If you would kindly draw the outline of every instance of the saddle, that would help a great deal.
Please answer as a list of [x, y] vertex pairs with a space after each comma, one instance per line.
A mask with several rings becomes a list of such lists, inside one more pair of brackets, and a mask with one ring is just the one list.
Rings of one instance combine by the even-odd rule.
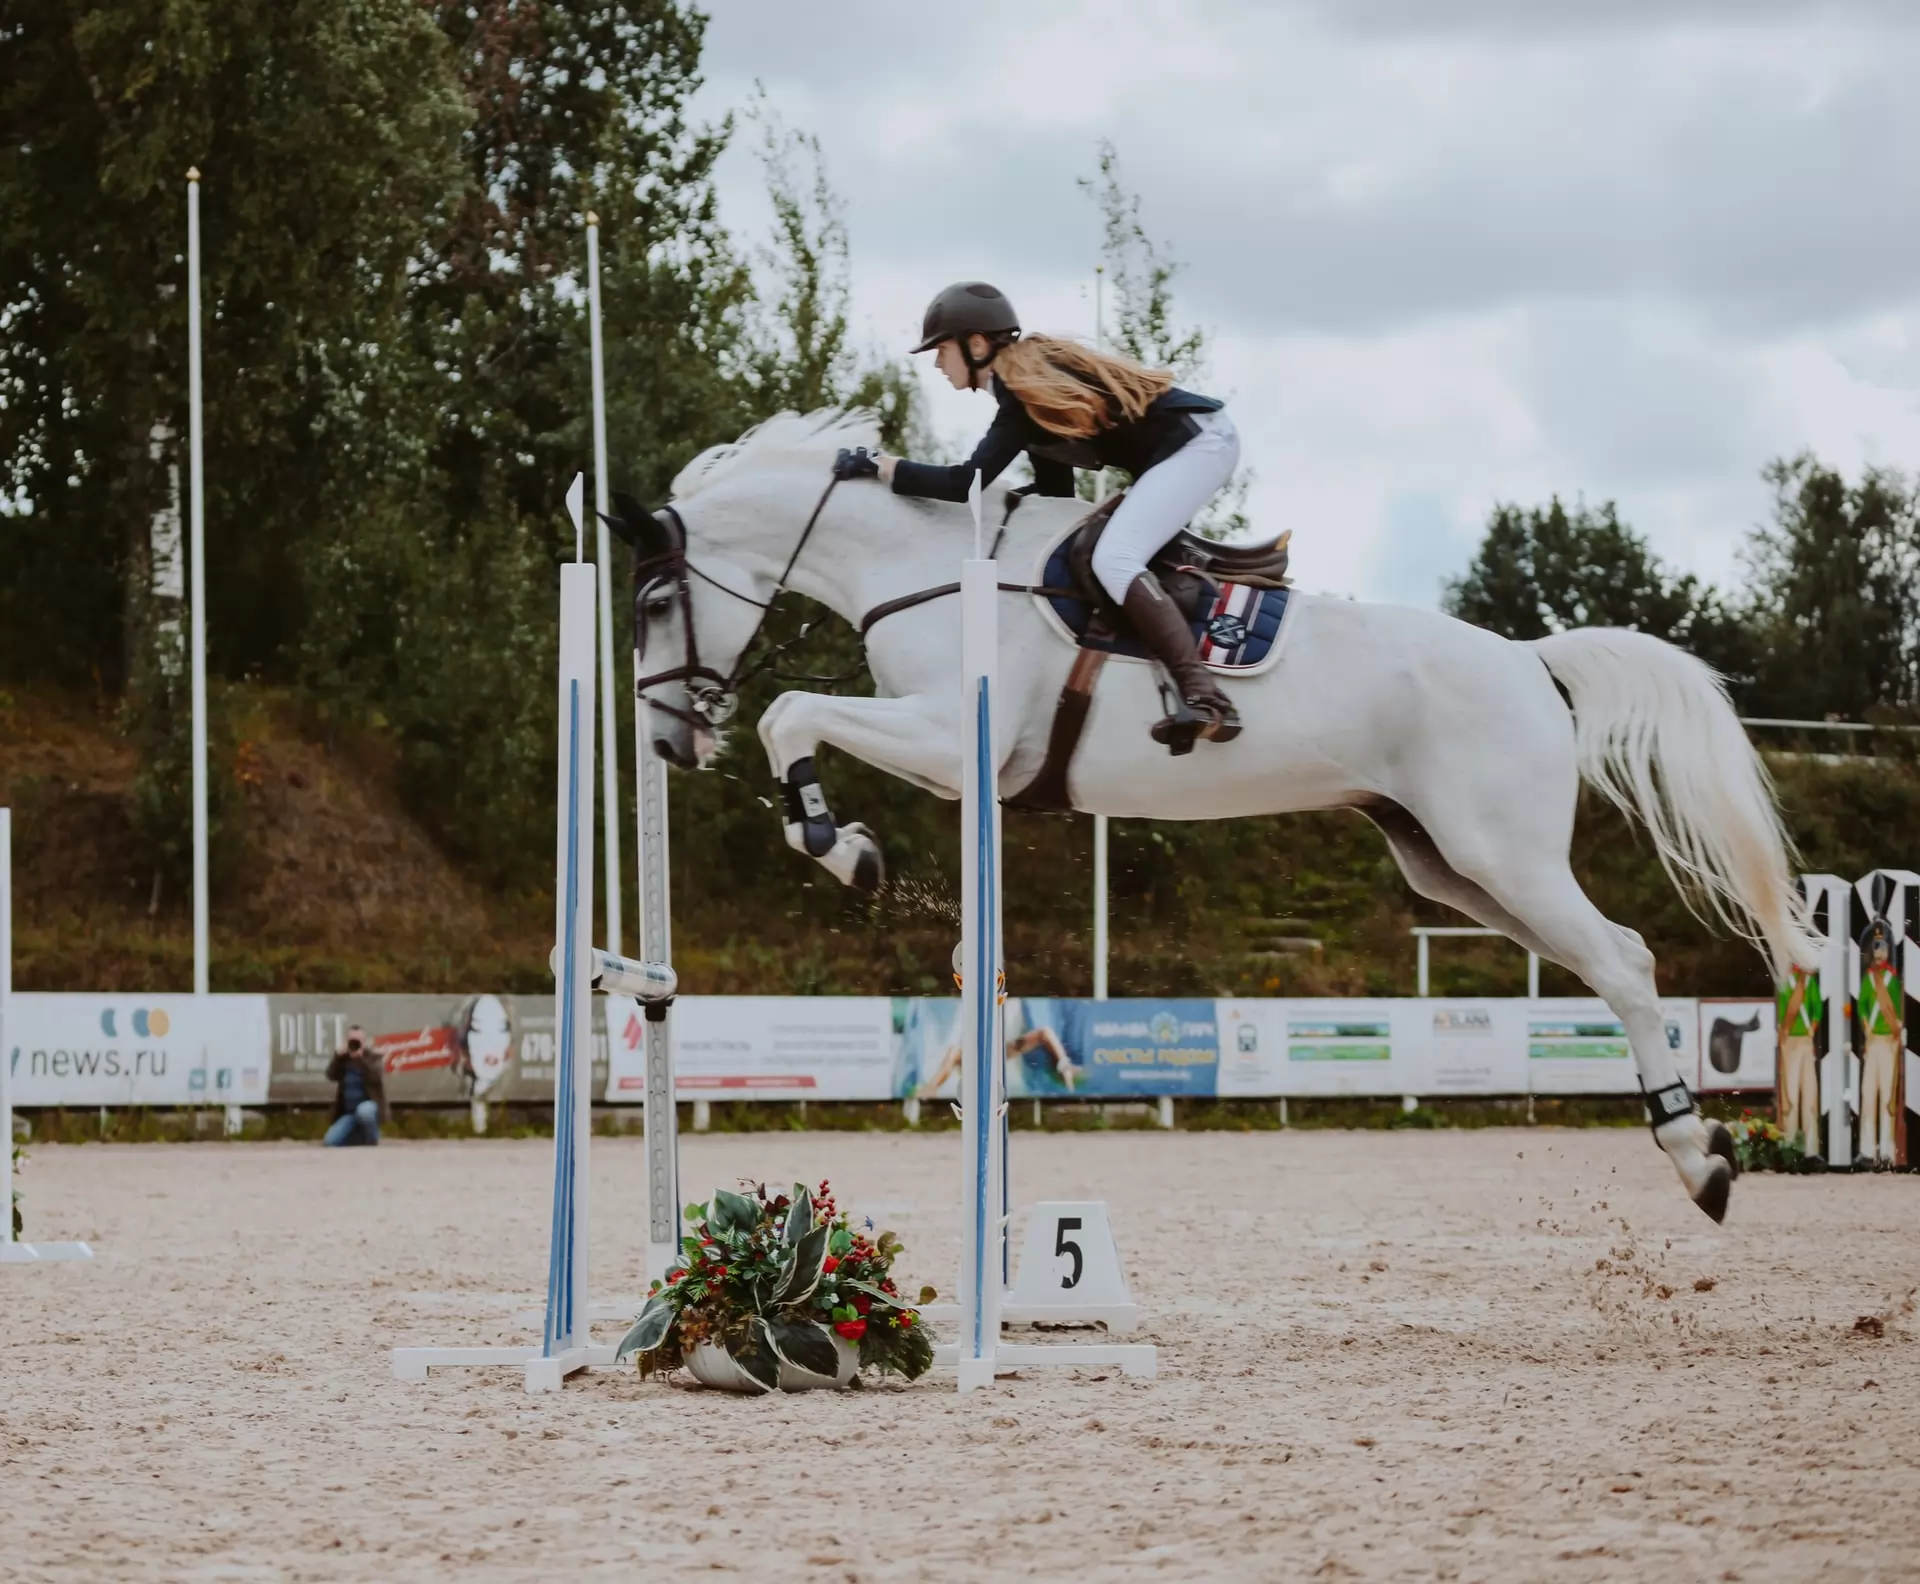
[[[1287, 588], [1290, 530], [1268, 543], [1249, 546], [1231, 546], [1209, 541], [1184, 527], [1148, 561], [1164, 590], [1191, 620], [1200, 621], [1222, 581], [1259, 589]], [[1063, 543], [1065, 565], [1073, 590], [1093, 611], [1092, 626], [1120, 636], [1130, 632], [1130, 626], [1093, 575], [1092, 560], [1099, 540], [1125, 495], [1123, 491], [1097, 505]]]
[[[1046, 600], [1080, 647], [1059, 698], [1042, 767], [1028, 785], [1005, 801], [1008, 808], [1047, 812], [1068, 811], [1072, 804], [1067, 776], [1090, 710], [1093, 689], [1108, 658], [1116, 653], [1146, 658], [1151, 653], [1092, 573], [1096, 546], [1124, 495], [1115, 495], [1091, 511], [1046, 558], [1041, 584], [1031, 591]], [[1202, 659], [1225, 666], [1243, 664], [1249, 639], [1257, 642], [1256, 657], [1272, 649], [1286, 610], [1289, 532], [1268, 543], [1242, 547], [1221, 545], [1183, 529], [1149, 560], [1149, 568], [1194, 628]], [[1191, 737], [1174, 753], [1191, 751]], [[1009, 516], [1019, 501], [1009, 501]]]

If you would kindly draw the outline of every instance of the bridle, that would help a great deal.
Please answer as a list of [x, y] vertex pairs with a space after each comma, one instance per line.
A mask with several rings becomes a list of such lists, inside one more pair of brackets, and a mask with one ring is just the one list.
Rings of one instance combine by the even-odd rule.
[[[634, 550], [635, 652], [644, 651], [650, 601], [663, 584], [671, 584], [682, 615], [684, 654], [682, 663], [635, 680], [635, 696], [644, 698], [647, 688], [663, 682], [682, 681], [688, 685], [691, 707], [686, 709], [647, 697], [649, 707], [696, 728], [715, 729], [725, 725], [737, 708], [740, 691], [752, 680], [770, 669], [783, 653], [808, 635], [805, 625], [791, 640], [771, 646], [760, 658], [748, 663], [776, 600], [789, 589], [788, 579], [816, 529], [827, 502], [840, 480], [830, 476], [768, 598], [762, 601], [731, 587], [695, 565], [688, 556], [686, 525], [671, 503], [651, 515], [623, 496], [619, 502], [625, 522], [607, 521]], [[733, 668], [725, 674], [701, 661], [691, 599], [693, 577], [761, 613]], [[666, 547], [649, 555], [641, 548], [642, 522], [647, 515], [668, 528]], [[859, 667], [843, 675], [830, 677], [773, 673], [788, 680], [826, 683], [848, 681], [859, 674]]]
[[[831, 685], [853, 681], [866, 669], [864, 649], [869, 631], [887, 616], [959, 593], [958, 582], [935, 586], [890, 599], [868, 611], [857, 626], [863, 657], [848, 671], [832, 676], [774, 670], [781, 656], [808, 637], [811, 625], [803, 625], [791, 639], [772, 645], [749, 664], [775, 602], [789, 589], [788, 581], [840, 480], [837, 475], [829, 478], [768, 598], [763, 601], [725, 584], [689, 560], [687, 526], [671, 502], [652, 514], [627, 495], [614, 493], [617, 516], [606, 517], [609, 526], [633, 551], [635, 651], [644, 652], [649, 603], [663, 585], [670, 585], [683, 619], [683, 663], [637, 678], [633, 689], [652, 709], [699, 729], [718, 730], [737, 710], [741, 689], [763, 673], [784, 681]], [[761, 612], [731, 671], [724, 673], [702, 662], [694, 623], [691, 581], [696, 578], [733, 599]], [[644, 696], [649, 687], [674, 680], [687, 683], [691, 707], [683, 708]], [[1002, 582], [1000, 591], [1077, 598], [1075, 590]], [[1010, 491], [1006, 511], [990, 554], [996, 556], [1012, 515], [1028, 490]], [[648, 549], [660, 536], [647, 533], [648, 522], [664, 532], [664, 547]]]

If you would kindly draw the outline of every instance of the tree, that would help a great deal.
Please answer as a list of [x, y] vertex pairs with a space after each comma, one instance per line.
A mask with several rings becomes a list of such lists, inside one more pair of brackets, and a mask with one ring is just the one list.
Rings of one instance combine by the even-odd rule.
[[1765, 475], [1774, 490], [1773, 523], [1756, 530], [1748, 545], [1756, 623], [1765, 653], [1755, 694], [1767, 713], [1797, 718], [1865, 720], [1875, 713], [1913, 710], [1920, 702], [1920, 593], [1914, 582], [1920, 567], [1920, 485], [1894, 472], [1869, 468], [1855, 485], [1805, 454], [1769, 465]]
[[1669, 572], [1637, 533], [1621, 523], [1612, 502], [1593, 509], [1577, 502], [1570, 512], [1556, 496], [1545, 509], [1498, 504], [1490, 515], [1486, 536], [1464, 576], [1447, 584], [1442, 607], [1455, 616], [1511, 638], [1529, 640], [1578, 627], [1619, 627], [1643, 631], [1690, 649], [1743, 687], [1756, 664], [1745, 621], [1693, 575]]
[[[1079, 186], [1096, 204], [1102, 219], [1101, 267], [1112, 301], [1103, 329], [1107, 347], [1149, 367], [1168, 369], [1179, 384], [1202, 382], [1208, 371], [1208, 334], [1198, 325], [1181, 326], [1176, 319], [1173, 285], [1181, 266], [1165, 246], [1149, 236], [1140, 217], [1141, 198], [1124, 184], [1116, 147], [1104, 138], [1096, 146], [1098, 175], [1080, 179]], [[1244, 502], [1253, 474], [1242, 468], [1193, 525], [1209, 538], [1227, 538], [1247, 528]], [[1097, 480], [1083, 473], [1079, 481], [1083, 496], [1091, 498]]]

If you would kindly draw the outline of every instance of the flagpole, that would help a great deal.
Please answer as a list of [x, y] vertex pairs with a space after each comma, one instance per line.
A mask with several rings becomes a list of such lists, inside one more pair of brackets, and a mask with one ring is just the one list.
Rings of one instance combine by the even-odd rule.
[[605, 517], [610, 508], [605, 401], [599, 249], [599, 221], [596, 213], [587, 213], [587, 228], [595, 504], [596, 508], [596, 556], [600, 569], [598, 584], [599, 663], [601, 671], [602, 783], [606, 932], [606, 951], [622, 955], [621, 851], [619, 829], [618, 716], [614, 661], [610, 539]]
[[[1109, 994], [1109, 827], [1107, 815], [1096, 813], [1094, 817], [1093, 986], [1094, 998], [1104, 1000]], [[1096, 266], [1096, 348], [1104, 351], [1103, 290], [1104, 284], [1104, 265]], [[1105, 499], [1105, 469], [1096, 474], [1096, 500]]]
[[200, 172], [194, 167], [187, 171], [189, 395], [191, 734], [192, 856], [194, 995], [203, 996], [209, 993], [209, 867], [207, 742], [204, 473], [203, 468], [203, 390], [199, 192]]

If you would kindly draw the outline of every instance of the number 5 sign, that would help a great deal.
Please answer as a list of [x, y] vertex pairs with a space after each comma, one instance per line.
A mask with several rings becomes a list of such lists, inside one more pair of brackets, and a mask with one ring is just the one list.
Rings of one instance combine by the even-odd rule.
[[1033, 1205], [1028, 1221], [1025, 1245], [1014, 1285], [1003, 1304], [1002, 1315], [1006, 1324], [1105, 1324], [1112, 1333], [1132, 1331], [1139, 1314], [1129, 1292], [1104, 1202], [1047, 1202]]

